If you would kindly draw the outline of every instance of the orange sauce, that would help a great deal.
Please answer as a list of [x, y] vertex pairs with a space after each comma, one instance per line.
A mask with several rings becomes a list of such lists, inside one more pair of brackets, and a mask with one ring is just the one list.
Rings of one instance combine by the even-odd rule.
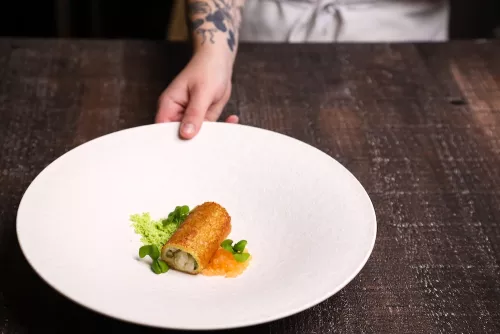
[[[251, 255], [248, 260], [242, 263], [236, 261], [231, 253], [221, 248], [219, 248], [211, 260], [209, 264], [201, 273], [206, 276], [224, 276], [228, 278], [232, 278], [236, 277], [242, 273], [248, 266], [251, 259]], [[247, 252], [246, 248], [244, 252]]]

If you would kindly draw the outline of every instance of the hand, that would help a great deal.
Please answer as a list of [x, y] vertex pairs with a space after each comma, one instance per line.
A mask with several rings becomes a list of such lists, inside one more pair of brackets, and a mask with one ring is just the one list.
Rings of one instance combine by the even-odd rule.
[[[189, 63], [167, 88], [162, 94], [159, 100], [159, 106], [156, 118], [156, 123], [181, 121], [180, 136], [186, 139], [191, 139], [198, 133], [204, 120], [209, 121], [217, 121], [231, 94], [232, 60], [225, 55], [221, 56], [215, 53], [203, 52], [197, 52]], [[225, 119], [229, 123], [238, 123], [239, 119], [234, 114]]]

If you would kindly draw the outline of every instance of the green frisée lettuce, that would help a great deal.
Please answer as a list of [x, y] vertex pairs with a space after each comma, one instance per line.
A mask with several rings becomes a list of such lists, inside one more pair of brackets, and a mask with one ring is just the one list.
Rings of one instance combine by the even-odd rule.
[[174, 211], [170, 212], [167, 218], [163, 219], [155, 220], [152, 219], [149, 213], [135, 214], [130, 216], [130, 217], [135, 233], [141, 235], [141, 242], [145, 245], [154, 245], [158, 248], [161, 249], [164, 245], [176, 231], [180, 225], [186, 218], [190, 211], [188, 206], [177, 206]]

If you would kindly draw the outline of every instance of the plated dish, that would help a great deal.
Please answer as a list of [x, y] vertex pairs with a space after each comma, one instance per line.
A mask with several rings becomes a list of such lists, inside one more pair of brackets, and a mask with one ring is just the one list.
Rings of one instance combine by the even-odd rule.
[[141, 235], [143, 244], [139, 250], [139, 258], [151, 257], [151, 270], [157, 274], [165, 273], [171, 268], [186, 273], [196, 275], [200, 273], [207, 276], [223, 276], [229, 278], [237, 277], [246, 269], [252, 257], [246, 248], [247, 240], [241, 240], [233, 245], [233, 240], [226, 238], [231, 230], [231, 218], [225, 208], [215, 202], [205, 202], [190, 211], [188, 206], [177, 206], [174, 211], [170, 212], [167, 218], [153, 221], [147, 213], [140, 215], [134, 214], [131, 218], [135, 232]]
[[35, 178], [26, 191], [19, 206], [16, 226], [19, 243], [27, 261], [46, 283], [73, 302], [106, 316], [141, 325], [170, 329], [193, 330], [214, 330], [256, 325], [295, 314], [328, 299], [356, 277], [370, 256], [376, 239], [376, 216], [368, 194], [358, 180], [343, 166], [327, 154], [298, 140], [270, 131], [234, 124], [206, 123], [198, 136], [189, 142], [178, 138], [178, 123], [150, 125], [112, 133], [79, 146], [55, 160]]

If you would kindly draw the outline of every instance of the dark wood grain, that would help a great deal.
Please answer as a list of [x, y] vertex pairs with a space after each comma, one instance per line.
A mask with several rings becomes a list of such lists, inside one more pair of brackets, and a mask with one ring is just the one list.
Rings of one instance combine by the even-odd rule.
[[[242, 45], [235, 68], [233, 95], [224, 113], [238, 113], [243, 123], [287, 134], [319, 148], [345, 165], [364, 185], [373, 201], [378, 217], [378, 237], [373, 254], [361, 273], [344, 289], [326, 301], [300, 314], [265, 325], [232, 331], [238, 333], [500, 333], [500, 43], [453, 42], [448, 44], [346, 45]], [[92, 333], [96, 332], [153, 333], [158, 331], [105, 318], [70, 302], [45, 285], [25, 262], [16, 239], [15, 228], [16, 211], [23, 192], [38, 173], [56, 158], [77, 145], [107, 133], [153, 122], [158, 95], [187, 61], [190, 52], [185, 46], [151, 42], [129, 41], [12, 40], [0, 39], [0, 333]]]

